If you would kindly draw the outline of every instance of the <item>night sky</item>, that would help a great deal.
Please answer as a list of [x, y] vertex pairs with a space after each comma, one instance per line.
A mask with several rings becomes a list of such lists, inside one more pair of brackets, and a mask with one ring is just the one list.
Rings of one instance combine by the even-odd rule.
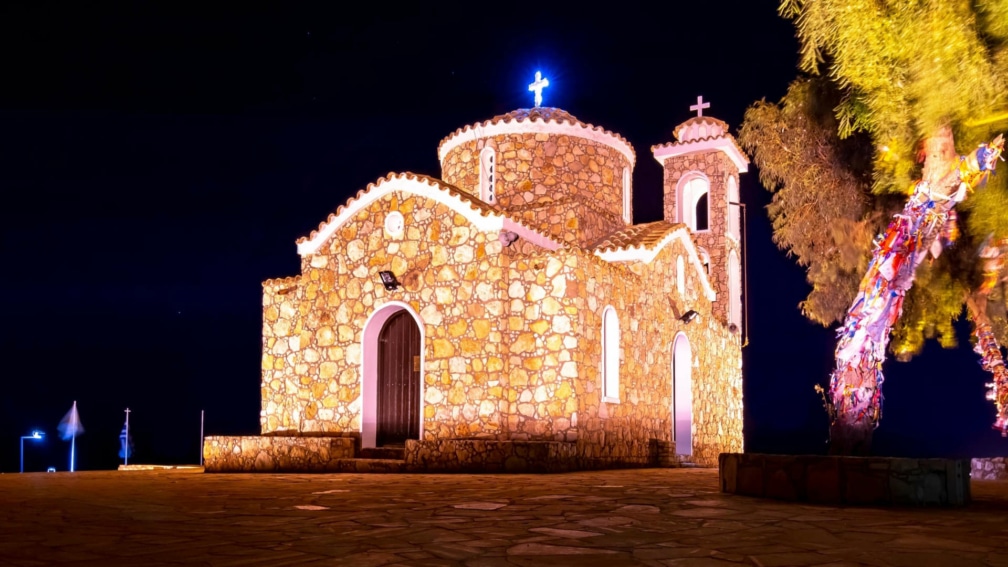
[[[706, 112], [738, 128], [747, 105], [758, 99], [778, 100], [796, 74], [797, 47], [792, 24], [776, 16], [773, 2], [735, 2], [657, 8], [593, 11], [587, 5], [481, 4], [395, 10], [372, 3], [354, 4], [354, 13], [333, 8], [203, 8], [197, 11], [132, 4], [103, 8], [31, 3], [0, 8], [0, 225], [2, 336], [0, 356], [0, 471], [17, 471], [19, 437], [39, 427], [49, 435], [43, 443], [25, 445], [26, 470], [67, 469], [69, 443], [59, 440], [55, 426], [76, 399], [86, 433], [77, 439], [78, 470], [115, 468], [124, 408], [130, 407], [136, 463], [197, 463], [202, 409], [207, 434], [258, 434], [262, 279], [297, 275], [300, 264], [294, 243], [354, 194], [391, 170], [439, 175], [437, 143], [456, 129], [533, 103], [527, 86], [538, 69], [550, 80], [543, 105], [562, 107], [581, 120], [620, 133], [636, 147], [635, 223], [661, 219], [661, 167], [650, 155], [650, 145], [672, 141], [672, 127], [687, 119], [698, 94], [712, 105]], [[748, 305], [750, 344], [744, 350], [747, 451], [824, 452], [828, 423], [812, 385], [826, 381], [833, 362], [833, 332], [803, 320], [796, 306], [808, 291], [801, 269], [773, 245], [764, 207], [769, 198], [753, 168], [740, 182], [748, 210]], [[968, 327], [960, 326], [961, 349], [944, 352], [934, 343], [912, 364], [888, 363], [883, 422], [874, 439], [877, 453], [915, 456], [981, 456], [1007, 453], [1008, 443], [990, 428], [995, 408], [983, 398], [986, 377], [968, 346]]]

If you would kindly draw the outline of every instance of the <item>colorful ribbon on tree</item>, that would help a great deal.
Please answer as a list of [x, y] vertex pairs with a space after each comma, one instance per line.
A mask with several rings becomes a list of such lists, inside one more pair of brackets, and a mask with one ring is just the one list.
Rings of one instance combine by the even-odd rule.
[[[876, 238], [871, 261], [843, 325], [838, 331], [838, 342], [835, 353], [837, 366], [831, 376], [828, 395], [823, 396], [831, 421], [842, 418], [850, 423], [870, 420], [876, 427], [881, 416], [883, 375], [882, 366], [891, 330], [901, 314], [905, 293], [912, 285], [917, 268], [929, 252], [936, 257], [941, 251], [941, 242], [952, 243], [958, 232], [953, 207], [967, 197], [969, 191], [984, 181], [1003, 151], [1003, 136], [999, 136], [992, 143], [982, 145], [971, 155], [962, 157], [953, 175], [942, 180], [945, 191], [935, 193], [926, 181], [917, 182], [912, 195], [900, 213], [894, 216], [884, 232]], [[993, 347], [1001, 366], [991, 365], [1001, 373], [995, 374], [1000, 424], [1008, 423], [1002, 416], [1002, 408], [1008, 408], [1008, 373], [995, 342]]]

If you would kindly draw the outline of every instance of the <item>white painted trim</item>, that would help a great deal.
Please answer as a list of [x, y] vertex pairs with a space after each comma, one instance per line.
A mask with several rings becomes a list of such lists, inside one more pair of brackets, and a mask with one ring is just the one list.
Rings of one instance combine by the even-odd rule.
[[690, 260], [699, 275], [706, 296], [712, 301], [716, 301], [716, 293], [711, 286], [687, 227], [680, 227], [668, 234], [650, 250], [643, 247], [635, 247], [617, 250], [605, 251], [596, 251], [595, 255], [608, 262], [638, 261], [646, 264], [651, 262], [662, 250], [666, 246], [675, 239], [680, 239], [689, 254]]
[[652, 148], [655, 159], [663, 165], [666, 158], [713, 150], [719, 150], [725, 153], [734, 164], [740, 173], [748, 172], [748, 159], [742, 153], [731, 137], [720, 137], [695, 142], [675, 143]]
[[439, 147], [439, 161], [443, 164], [448, 153], [465, 142], [502, 135], [528, 134], [545, 133], [558, 136], [563, 135], [578, 137], [614, 148], [624, 156], [632, 168], [635, 162], [635, 155], [633, 149], [628, 143], [615, 135], [600, 128], [579, 123], [561, 122], [546, 121], [537, 118], [532, 119], [501, 121], [489, 124], [476, 124], [468, 126], [446, 138]]
[[377, 307], [369, 316], [364, 325], [361, 348], [362, 356], [362, 363], [359, 377], [361, 386], [361, 448], [372, 448], [376, 447], [377, 413], [377, 389], [378, 341], [384, 323], [393, 315], [404, 309], [412, 316], [420, 331], [420, 352], [419, 425], [419, 438], [424, 439], [424, 411], [425, 379], [424, 375], [425, 363], [425, 328], [422, 318], [409, 304], [398, 301], [389, 301]]
[[303, 256], [317, 253], [319, 249], [342, 225], [355, 216], [358, 212], [389, 193], [398, 190], [428, 198], [445, 205], [466, 218], [478, 229], [485, 232], [498, 232], [503, 229], [512, 231], [529, 240], [552, 251], [559, 248], [560, 244], [496, 212], [491, 212], [485, 216], [479, 211], [439, 186], [430, 184], [425, 180], [402, 177], [380, 179], [377, 184], [349, 203], [311, 239], [300, 242], [297, 246], [299, 254]]
[[[496, 148], [490, 145], [486, 145], [480, 152], [479, 157], [479, 179], [480, 199], [488, 203], [492, 204], [496, 202], [496, 182], [499, 169], [497, 162]], [[492, 160], [493, 173], [489, 173], [486, 168], [486, 163], [488, 155]]]

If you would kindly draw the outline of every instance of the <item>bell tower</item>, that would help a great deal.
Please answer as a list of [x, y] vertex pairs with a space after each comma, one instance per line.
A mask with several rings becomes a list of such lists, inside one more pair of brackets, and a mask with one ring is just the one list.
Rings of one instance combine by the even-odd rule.
[[690, 230], [706, 268], [709, 280], [716, 293], [714, 314], [723, 324], [742, 328], [742, 227], [740, 223], [742, 208], [739, 191], [739, 174], [747, 172], [749, 161], [731, 134], [725, 122], [702, 114], [711, 105], [698, 96], [696, 105], [689, 106], [697, 114], [674, 128], [675, 141], [651, 147], [654, 157], [664, 167], [664, 218], [667, 222], [685, 224]]

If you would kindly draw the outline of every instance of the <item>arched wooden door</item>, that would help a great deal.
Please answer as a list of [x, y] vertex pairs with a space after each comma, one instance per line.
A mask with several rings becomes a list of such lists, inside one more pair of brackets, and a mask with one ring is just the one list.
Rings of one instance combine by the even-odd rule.
[[420, 422], [420, 331], [410, 314], [404, 310], [391, 316], [383, 326], [379, 337], [377, 389], [377, 419], [376, 446], [390, 446], [403, 445], [406, 439], [418, 439]]

